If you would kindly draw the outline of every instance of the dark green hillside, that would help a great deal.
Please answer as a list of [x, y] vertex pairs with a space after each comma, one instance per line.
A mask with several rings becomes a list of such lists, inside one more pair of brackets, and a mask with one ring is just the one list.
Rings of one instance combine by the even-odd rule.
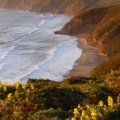
[[[120, 81], [120, 71], [112, 71], [112, 73], [108, 75], [107, 76], [106, 78], [101, 81], [99, 79], [83, 77], [80, 76], [76, 77], [72, 77], [66, 78], [61, 82], [54, 82], [49, 80], [39, 79], [29, 79], [26, 84], [22, 84], [19, 82], [17, 82], [12, 85], [8, 85], [8, 83], [4, 82], [4, 84], [0, 83], [0, 120], [71, 120], [73, 116], [73, 118], [79, 117], [81, 116], [81, 112], [82, 110], [87, 111], [86, 106], [90, 106], [91, 111], [93, 107], [99, 111], [99, 112], [104, 114], [95, 116], [93, 117], [97, 118], [101, 118], [96, 120], [100, 120], [103, 118], [112, 118], [115, 113], [117, 118], [118, 116], [119, 118], [120, 108], [120, 101], [117, 101], [117, 105], [116, 102], [116, 96], [120, 93], [119, 84], [115, 85], [116, 83]], [[98, 104], [100, 100], [104, 102], [104, 104], [107, 104], [107, 99], [111, 96], [112, 96], [111, 101], [111, 105], [110, 103], [105, 107], [99, 108]], [[88, 114], [88, 116], [90, 119], [92, 114]], [[111, 113], [114, 107], [114, 114], [113, 113], [111, 115]], [[111, 86], [111, 79], [113, 84]], [[76, 109], [77, 105], [79, 109]], [[117, 120], [119, 119], [115, 119], [113, 120]], [[91, 105], [94, 104], [94, 106]], [[104, 110], [102, 109], [105, 108]]]

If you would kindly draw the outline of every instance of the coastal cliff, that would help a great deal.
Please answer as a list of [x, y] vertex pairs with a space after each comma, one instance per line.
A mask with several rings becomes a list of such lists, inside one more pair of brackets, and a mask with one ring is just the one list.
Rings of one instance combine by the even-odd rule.
[[94, 69], [91, 75], [94, 76], [94, 75], [96, 76], [99, 72], [100, 77], [101, 75], [105, 75], [111, 71], [112, 70], [119, 70], [120, 68], [120, 57], [117, 56], [120, 56], [120, 15], [119, 13], [120, 9], [120, 5], [114, 5], [116, 6], [107, 7], [93, 8], [84, 12], [81, 14], [75, 17], [69, 22], [59, 31], [58, 31], [54, 33], [60, 34], [79, 35], [83, 34], [82, 35], [87, 38], [88, 43], [99, 48], [98, 52], [103, 56], [105, 56], [109, 58], [109, 60], [101, 64]]
[[[87, 34], [87, 36], [89, 36], [88, 42], [91, 44], [100, 48], [99, 51], [100, 53], [104, 53], [108, 56], [112, 56], [120, 52], [120, 47], [118, 43], [119, 43], [120, 25], [120, 16], [119, 12], [120, 8], [120, 5], [115, 6], [111, 7], [94, 8], [87, 11], [75, 17], [69, 22], [64, 26], [62, 30], [56, 32], [54, 33], [68, 34], [72, 35]], [[109, 47], [110, 46], [112, 47]]]
[[41, 0], [0, 0], [0, 8], [17, 9], [27, 10], [31, 11], [40, 12], [45, 12], [56, 13], [65, 14], [70, 16], [74, 16], [77, 15], [86, 10], [93, 7], [106, 6], [111, 6], [111, 5], [120, 3], [120, 1], [119, 0], [115, 0], [114, 3], [112, 0], [108, 0], [104, 2], [104, 0], [43, 0], [45, 1]]

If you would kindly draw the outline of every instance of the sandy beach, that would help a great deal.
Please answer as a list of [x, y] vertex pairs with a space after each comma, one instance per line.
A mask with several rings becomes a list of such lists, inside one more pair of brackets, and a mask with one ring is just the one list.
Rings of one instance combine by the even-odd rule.
[[76, 61], [74, 66], [73, 67], [73, 68], [68, 75], [69, 76], [90, 76], [91, 73], [94, 68], [99, 64], [106, 60], [108, 58], [102, 57], [104, 56], [99, 55], [98, 50], [98, 48], [91, 46], [87, 43], [86, 39], [84, 38], [80, 35], [76, 37], [78, 37], [78, 46], [81, 50], [82, 48], [82, 54], [78, 60]]

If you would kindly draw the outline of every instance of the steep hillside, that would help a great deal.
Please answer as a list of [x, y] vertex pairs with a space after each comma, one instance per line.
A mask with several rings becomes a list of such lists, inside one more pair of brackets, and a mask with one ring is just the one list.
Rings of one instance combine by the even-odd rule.
[[86, 37], [88, 42], [92, 45], [99, 47], [99, 53], [102, 55], [104, 55], [110, 58], [108, 61], [100, 65], [96, 68], [94, 70], [92, 73], [92, 75], [97, 76], [97, 75], [101, 76], [102, 75], [104, 76], [113, 69], [114, 70], [119, 70], [120, 68], [120, 57], [118, 57], [120, 54], [120, 15], [119, 13], [120, 9], [120, 5], [114, 5], [116, 6], [106, 7], [94, 8], [87, 11], [75, 17], [69, 22], [65, 25], [61, 31], [57, 31], [56, 33], [69, 34], [75, 35], [82, 34], [83, 34], [88, 37]]
[[103, 7], [113, 5], [120, 4], [120, 1], [118, 0], [99, 0], [96, 5], [98, 7], [105, 6]]
[[68, 0], [3, 0], [5, 1], [1, 0], [0, 1], [0, 7], [5, 8], [21, 9], [30, 10], [30, 11], [43, 12], [59, 13], [70, 15], [75, 15], [81, 12], [86, 6], [94, 4], [98, 1], [99, 0], [95, 0], [96, 2], [94, 3], [93, 0], [88, 0], [91, 2], [84, 2], [84, 0], [70, 0], [72, 1]]
[[101, 53], [109, 57], [110, 59], [107, 61], [101, 64], [94, 69], [91, 75], [93, 76], [100, 77], [104, 76], [103, 77], [107, 75], [108, 72], [109, 74], [111, 70], [120, 70], [120, 15], [119, 13], [120, 9], [120, 5], [119, 5], [112, 7], [107, 13], [100, 23], [89, 33], [89, 39], [87, 40], [91, 40], [89, 42], [93, 45], [97, 45], [99, 48], [99, 53]]
[[56, 33], [68, 34], [72, 35], [76, 35], [87, 32], [94, 28], [103, 18], [106, 14], [110, 8], [111, 7], [103, 7], [101, 8], [97, 8], [91, 9], [85, 12], [84, 12], [81, 14], [75, 17], [69, 22], [65, 25], [61, 31], [57, 31]]
[[78, 15], [80, 13], [85, 10], [95, 6], [109, 6], [111, 5], [120, 3], [120, 1], [118, 0], [117, 0], [113, 2], [112, 0], [108, 0], [105, 2], [102, 0], [0, 0], [0, 7], [2, 8], [19, 9], [23, 9], [33, 11], [40, 12], [44, 12], [59, 13], [66, 14], [72, 16]]
[[107, 74], [111, 72], [111, 70], [115, 70], [113, 71], [118, 70], [120, 70], [120, 53], [112, 57], [106, 61], [100, 64], [92, 71], [91, 76], [93, 76], [99, 79], [100, 79], [104, 78]]
[[57, 33], [68, 34], [77, 35], [83, 33], [87, 33], [88, 37], [89, 36], [88, 40], [90, 44], [97, 46], [100, 48], [99, 51], [101, 53], [103, 53], [108, 56], [112, 56], [120, 52], [120, 15], [119, 13], [120, 9], [120, 5], [118, 5], [111, 7], [107, 7], [97, 8], [91, 9], [73, 18], [70, 22], [65, 25], [61, 31], [55, 32]]
[[120, 9], [120, 5], [118, 5], [116, 6], [111, 8], [100, 23], [90, 32], [90, 42], [94, 45], [98, 44], [97, 45], [99, 46], [100, 50], [99, 52], [105, 53], [108, 56], [112, 56], [120, 52], [120, 15], [119, 13]]

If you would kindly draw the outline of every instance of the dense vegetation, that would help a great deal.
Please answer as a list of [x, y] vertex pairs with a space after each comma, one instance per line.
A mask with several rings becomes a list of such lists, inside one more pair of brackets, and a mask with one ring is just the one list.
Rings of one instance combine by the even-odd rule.
[[[29, 79], [26, 84], [23, 84], [19, 82], [19, 81], [11, 85], [10, 86], [7, 82], [1, 83], [0, 84], [0, 119], [3, 120], [72, 120], [79, 120], [77, 119], [84, 120], [97, 120], [101, 119], [105, 120], [118, 120], [120, 111], [120, 101], [119, 97], [120, 89], [119, 90], [120, 85], [115, 83], [120, 81], [120, 71], [111, 71], [111, 73], [106, 76], [104, 80], [100, 80], [95, 78], [81, 77], [82, 76], [65, 78], [64, 80], [60, 82], [56, 82], [48, 80], [40, 79]], [[107, 105], [107, 98], [110, 99]], [[113, 116], [117, 116], [114, 119], [113, 118]], [[99, 103], [99, 107], [97, 104]], [[86, 117], [88, 118], [90, 119], [86, 119]]]

